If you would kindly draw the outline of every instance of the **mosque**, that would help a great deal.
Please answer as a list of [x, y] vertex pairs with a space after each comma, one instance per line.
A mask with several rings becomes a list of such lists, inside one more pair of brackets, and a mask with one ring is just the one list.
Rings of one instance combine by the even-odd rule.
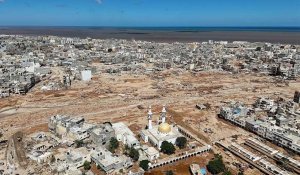
[[175, 144], [177, 138], [184, 136], [178, 131], [178, 127], [175, 125], [171, 125], [166, 122], [166, 114], [167, 112], [165, 106], [164, 106], [161, 112], [161, 114], [157, 123], [157, 125], [152, 126], [152, 118], [153, 114], [151, 110], [151, 107], [149, 107], [148, 115], [147, 120], [148, 118], [148, 124], [146, 128], [147, 129], [142, 130], [140, 134], [142, 139], [147, 143], [148, 142], [159, 149], [163, 141], [167, 141], [173, 144]]

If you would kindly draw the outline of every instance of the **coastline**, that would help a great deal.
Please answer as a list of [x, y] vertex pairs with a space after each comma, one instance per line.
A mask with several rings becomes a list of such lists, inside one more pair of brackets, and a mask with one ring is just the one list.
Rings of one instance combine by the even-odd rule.
[[222, 40], [227, 41], [239, 41], [260, 42], [264, 42], [288, 44], [300, 44], [300, 28], [237, 28], [221, 28], [223, 27], [217, 28], [192, 28], [182, 27], [162, 28], [132, 27], [134, 28], [124, 27], [0, 27], [0, 34], [19, 35], [50, 35], [64, 37], [75, 37], [84, 38], [88, 37], [98, 39], [124, 39], [131, 40], [131, 39], [148, 41], [163, 42], [199, 42], [211, 40], [220, 41]]

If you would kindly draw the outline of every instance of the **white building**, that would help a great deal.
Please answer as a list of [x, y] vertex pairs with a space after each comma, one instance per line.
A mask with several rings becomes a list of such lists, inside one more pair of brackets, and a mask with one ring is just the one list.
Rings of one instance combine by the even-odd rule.
[[140, 147], [140, 143], [136, 138], [134, 134], [124, 123], [120, 122], [118, 123], [116, 123], [112, 124], [112, 128], [115, 130], [116, 139], [119, 141], [123, 142], [123, 144], [128, 145], [130, 147], [138, 148]]
[[86, 161], [90, 162], [91, 160], [91, 156], [89, 151], [84, 147], [79, 148], [66, 150], [64, 148], [60, 148], [56, 154], [53, 154], [54, 160], [54, 162], [52, 162], [51, 161], [50, 166], [52, 170], [56, 170], [58, 173], [59, 174], [68, 174], [67, 171], [70, 170], [75, 170], [83, 166], [84, 162]]
[[148, 116], [148, 128], [143, 130], [142, 130], [140, 134], [142, 138], [146, 143], [149, 142], [154, 146], [160, 149], [160, 147], [163, 141], [167, 141], [173, 144], [175, 144], [176, 140], [178, 137], [182, 137], [182, 134], [178, 131], [178, 127], [174, 125], [170, 125], [167, 123], [166, 122], [166, 110], [164, 106], [161, 114], [160, 123], [159, 125], [152, 126], [152, 115], [151, 108], [149, 109]]
[[132, 162], [130, 158], [129, 158], [124, 155], [119, 155], [121, 156], [114, 155], [109, 151], [106, 149], [102, 147], [97, 147], [93, 152], [91, 155], [91, 160], [101, 167], [105, 172], [109, 174], [116, 170], [117, 170], [130, 167], [131, 165], [132, 167]]
[[68, 151], [66, 157], [66, 161], [69, 167], [79, 168], [82, 167], [85, 161], [89, 162], [91, 161], [91, 157], [89, 151], [84, 147], [80, 147], [82, 148], [77, 148], [73, 150]]
[[149, 161], [152, 161], [158, 159], [160, 155], [158, 149], [157, 151], [154, 147], [150, 147], [146, 145], [143, 145], [141, 148], [143, 154], [146, 156]]
[[91, 70], [85, 70], [81, 71], [81, 80], [84, 81], [90, 81], [92, 77], [92, 75]]

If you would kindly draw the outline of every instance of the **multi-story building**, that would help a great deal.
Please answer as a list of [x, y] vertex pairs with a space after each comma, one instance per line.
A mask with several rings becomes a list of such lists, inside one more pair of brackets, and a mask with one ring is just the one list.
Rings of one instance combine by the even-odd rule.
[[109, 173], [113, 171], [125, 168], [125, 169], [131, 166], [132, 166], [133, 163], [132, 163], [131, 159], [123, 155], [114, 155], [109, 151], [103, 147], [97, 147], [93, 152], [91, 155], [91, 160], [101, 167], [101, 169], [105, 171], [107, 173]]
[[96, 144], [100, 146], [101, 145], [107, 145], [105, 144], [109, 143], [110, 139], [115, 136], [115, 132], [113, 128], [111, 123], [104, 123], [99, 125], [94, 129], [91, 132], [91, 140]]

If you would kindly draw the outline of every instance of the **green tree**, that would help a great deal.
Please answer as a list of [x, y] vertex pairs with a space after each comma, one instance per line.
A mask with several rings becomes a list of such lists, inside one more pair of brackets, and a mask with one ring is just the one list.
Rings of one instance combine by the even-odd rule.
[[162, 151], [165, 155], [166, 154], [170, 155], [175, 153], [175, 148], [173, 144], [169, 142], [165, 141], [163, 141], [160, 148], [161, 148], [161, 153]]
[[166, 171], [165, 175], [174, 175], [174, 174], [172, 170], [167, 170], [169, 171]]
[[184, 137], [179, 137], [175, 140], [177, 141], [175, 142], [177, 146], [181, 149], [185, 148], [187, 144], [187, 139]]
[[78, 148], [79, 148], [83, 146], [84, 142], [81, 140], [76, 140], [74, 141], [77, 149]]
[[218, 174], [225, 171], [225, 166], [222, 159], [222, 156], [218, 154], [216, 154], [214, 158], [211, 160], [209, 162], [207, 166], [207, 170], [211, 173], [214, 174]]
[[114, 153], [117, 148], [119, 147], [119, 143], [117, 139], [114, 137], [113, 136], [110, 140], [109, 147], [109, 151], [110, 151]]
[[130, 157], [135, 161], [137, 161], [139, 158], [139, 154], [138, 150], [137, 150], [132, 147], [131, 146], [129, 153], [129, 157]]
[[90, 170], [91, 168], [90, 162], [86, 161], [85, 161], [83, 165], [84, 169], [86, 170]]
[[224, 171], [222, 175], [232, 175], [232, 173], [230, 171], [226, 170], [225, 173]]
[[148, 171], [149, 167], [149, 162], [150, 164], [149, 160], [143, 160], [141, 162], [140, 160], [139, 166], [143, 169], [145, 170], [143, 171]]

